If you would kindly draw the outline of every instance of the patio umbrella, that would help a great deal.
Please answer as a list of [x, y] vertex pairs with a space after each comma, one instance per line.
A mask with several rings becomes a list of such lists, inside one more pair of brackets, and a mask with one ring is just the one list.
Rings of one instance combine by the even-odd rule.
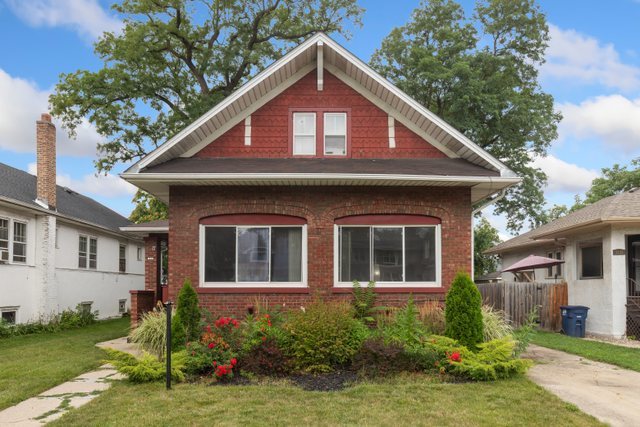
[[502, 271], [505, 272], [514, 272], [526, 270], [532, 270], [538, 268], [543, 268], [558, 265], [565, 262], [564, 260], [560, 260], [556, 259], [533, 255], [529, 255], [529, 256], [515, 263]]

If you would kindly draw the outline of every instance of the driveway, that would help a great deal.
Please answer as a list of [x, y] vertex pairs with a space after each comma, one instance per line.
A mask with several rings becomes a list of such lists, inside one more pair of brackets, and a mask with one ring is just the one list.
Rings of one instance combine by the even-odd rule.
[[575, 405], [583, 411], [606, 423], [616, 426], [640, 426], [640, 372], [631, 371], [611, 365], [593, 361], [574, 355], [534, 345], [530, 345], [525, 357], [533, 359], [538, 363], [529, 370], [528, 377], [533, 381], [562, 399]]

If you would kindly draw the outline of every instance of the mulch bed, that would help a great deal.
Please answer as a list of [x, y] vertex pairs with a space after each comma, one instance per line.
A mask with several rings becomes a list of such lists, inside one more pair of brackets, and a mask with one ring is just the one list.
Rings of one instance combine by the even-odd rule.
[[[327, 373], [319, 374], [298, 374], [279, 378], [287, 379], [296, 385], [307, 391], [336, 391], [341, 390], [351, 385], [357, 381], [358, 377], [356, 372], [345, 370], [338, 370]], [[260, 383], [252, 379], [238, 375], [229, 380], [210, 382], [209, 385], [214, 386], [245, 386]]]

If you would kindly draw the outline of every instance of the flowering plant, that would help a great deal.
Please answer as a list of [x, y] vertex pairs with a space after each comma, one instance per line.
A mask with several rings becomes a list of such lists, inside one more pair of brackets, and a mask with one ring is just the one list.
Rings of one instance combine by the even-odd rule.
[[237, 364], [237, 353], [239, 338], [240, 338], [239, 329], [240, 324], [236, 319], [229, 317], [220, 317], [211, 325], [206, 325], [198, 342], [192, 342], [187, 344], [187, 352], [189, 359], [188, 365], [190, 373], [199, 374], [212, 375], [217, 380], [222, 380], [232, 378]]

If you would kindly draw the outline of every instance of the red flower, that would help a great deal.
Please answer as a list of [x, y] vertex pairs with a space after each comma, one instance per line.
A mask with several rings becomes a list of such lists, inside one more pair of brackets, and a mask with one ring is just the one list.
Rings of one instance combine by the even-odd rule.
[[457, 362], [461, 362], [461, 356], [459, 352], [454, 352], [450, 355], [449, 359], [452, 361]]
[[266, 341], [266, 336], [262, 336], [262, 338], [261, 338], [263, 342]]
[[232, 358], [230, 362], [232, 366], [235, 366], [237, 364], [237, 360], [236, 358]]
[[215, 361], [213, 361], [213, 365], [214, 367], [217, 366], [217, 362]]
[[215, 343], [212, 342], [208, 344], [208, 348], [211, 349], [213, 349], [215, 347]]

